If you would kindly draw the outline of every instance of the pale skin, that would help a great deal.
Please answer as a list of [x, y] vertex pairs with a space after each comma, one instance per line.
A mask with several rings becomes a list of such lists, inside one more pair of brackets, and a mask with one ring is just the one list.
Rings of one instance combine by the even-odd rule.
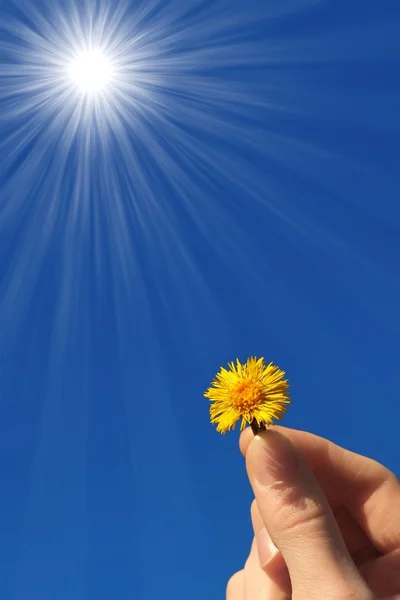
[[254, 537], [250, 553], [243, 569], [233, 575], [227, 585], [226, 600], [400, 600], [400, 481], [392, 472], [374, 460], [351, 452], [313, 434], [281, 427], [274, 427], [254, 437], [251, 429], [244, 430], [240, 438], [240, 449], [246, 460], [246, 468], [255, 499], [251, 508]]

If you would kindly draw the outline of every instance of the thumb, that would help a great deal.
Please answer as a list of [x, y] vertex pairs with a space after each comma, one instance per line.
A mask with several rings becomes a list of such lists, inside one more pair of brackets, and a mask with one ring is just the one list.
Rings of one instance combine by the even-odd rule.
[[281, 552], [288, 569], [292, 586], [293, 597], [297, 600], [311, 600], [325, 598], [357, 598], [357, 600], [373, 600], [374, 596], [365, 583], [354, 564], [347, 550], [328, 502], [313, 473], [305, 460], [288, 439], [276, 431], [267, 430], [253, 439], [246, 453], [247, 470], [261, 517], [275, 545]]

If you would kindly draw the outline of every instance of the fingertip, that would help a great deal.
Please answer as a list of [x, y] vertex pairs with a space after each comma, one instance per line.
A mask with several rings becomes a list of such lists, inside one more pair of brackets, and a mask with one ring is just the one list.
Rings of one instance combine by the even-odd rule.
[[[251, 442], [255, 437], [251, 428], [252, 427], [248, 427], [243, 431], [241, 433], [239, 439], [239, 447], [242, 454], [245, 457]], [[261, 432], [257, 435], [261, 436], [268, 433], [272, 431], [278, 433], [283, 437], [287, 439], [291, 439], [293, 432], [294, 434], [298, 433], [302, 435], [306, 435], [305, 432], [295, 430], [291, 430], [282, 426], [275, 426], [273, 428], [269, 427], [265, 432]], [[292, 436], [295, 438], [296, 436]], [[290, 440], [293, 442], [294, 440]]]
[[272, 541], [270, 536], [266, 528], [261, 528], [257, 535], [257, 546], [258, 558], [260, 567], [266, 574], [274, 584], [276, 591], [274, 598], [287, 598], [291, 597], [291, 585], [289, 573], [285, 562], [281, 553]]
[[298, 473], [300, 465], [300, 457], [294, 445], [288, 438], [277, 431], [268, 430], [259, 433], [254, 439], [249, 448], [246, 455], [246, 461], [248, 474], [251, 482], [253, 483], [257, 482], [263, 486], [270, 485], [280, 481], [284, 481], [289, 482], [298, 477]]
[[226, 591], [226, 600], [233, 600], [236, 598], [242, 598], [244, 589], [244, 570], [242, 569], [234, 574], [227, 582]]
[[254, 435], [250, 427], [247, 427], [241, 434], [239, 440], [239, 447], [241, 452], [243, 456], [246, 456], [246, 453], [249, 446], [251, 442], [254, 437]]

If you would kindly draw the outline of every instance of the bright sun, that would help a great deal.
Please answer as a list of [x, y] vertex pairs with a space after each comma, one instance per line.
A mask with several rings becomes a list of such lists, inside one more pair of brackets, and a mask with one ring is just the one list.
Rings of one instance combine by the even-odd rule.
[[103, 91], [111, 81], [113, 76], [113, 71], [111, 62], [103, 52], [99, 50], [90, 50], [81, 52], [75, 56], [69, 65], [68, 69], [70, 78], [82, 93], [87, 94], [97, 93]]

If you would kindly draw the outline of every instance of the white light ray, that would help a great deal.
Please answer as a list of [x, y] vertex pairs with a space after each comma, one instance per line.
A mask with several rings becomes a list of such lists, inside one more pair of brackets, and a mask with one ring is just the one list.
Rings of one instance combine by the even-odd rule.
[[9, 113], [18, 118], [30, 121], [28, 129], [32, 130], [32, 121], [39, 118], [45, 125], [71, 143], [79, 129], [93, 131], [95, 126], [101, 140], [106, 133], [111, 120], [126, 118], [133, 112], [136, 116], [149, 103], [150, 87], [155, 81], [152, 66], [154, 58], [163, 51], [160, 47], [160, 39], [152, 39], [151, 34], [144, 41], [141, 23], [152, 11], [148, 8], [139, 8], [132, 14], [129, 10], [129, 3], [120, 1], [111, 4], [86, 0], [79, 2], [72, 0], [65, 6], [57, 2], [46, 4], [41, 8], [36, 4], [26, 3], [24, 19], [8, 18], [2, 25], [5, 32], [3, 48], [6, 59], [0, 69], [0, 77], [6, 78], [5, 94], [2, 102], [8, 103]]
[[[281, 112], [291, 113], [291, 104], [284, 105], [277, 80], [281, 42], [265, 40], [265, 29], [272, 16], [312, 4], [315, 0], [258, 2], [232, 10], [228, 0], [182, 2], [178, 0], [135, 1], [75, 0], [14, 0], [15, 10], [8, 14], [0, 7], [1, 47], [0, 148], [1, 172], [0, 235], [7, 240], [6, 232], [25, 228], [15, 267], [0, 279], [0, 315], [23, 310], [33, 296], [41, 266], [53, 237], [58, 234], [65, 260], [59, 303], [63, 307], [72, 291], [63, 288], [73, 281], [80, 263], [74, 253], [85, 241], [85, 231], [92, 230], [98, 263], [103, 259], [98, 234], [105, 222], [110, 249], [131, 293], [137, 294], [134, 241], [140, 232], [152, 252], [156, 238], [167, 261], [172, 248], [178, 248], [182, 260], [201, 287], [201, 276], [193, 269], [176, 227], [176, 219], [165, 191], [196, 226], [211, 247], [218, 239], [219, 252], [231, 257], [236, 251], [237, 239], [246, 237], [232, 213], [233, 198], [216, 207], [214, 199], [224, 185], [233, 187], [241, 197], [262, 204], [283, 219], [285, 210], [280, 199], [266, 190], [257, 165], [280, 153], [281, 161], [292, 146], [289, 139], [269, 134], [269, 126]], [[294, 98], [286, 78], [283, 98]], [[317, 156], [309, 149], [313, 168]], [[98, 278], [103, 274], [97, 263]], [[299, 153], [307, 151], [300, 143]], [[294, 48], [290, 61], [296, 60]]]

